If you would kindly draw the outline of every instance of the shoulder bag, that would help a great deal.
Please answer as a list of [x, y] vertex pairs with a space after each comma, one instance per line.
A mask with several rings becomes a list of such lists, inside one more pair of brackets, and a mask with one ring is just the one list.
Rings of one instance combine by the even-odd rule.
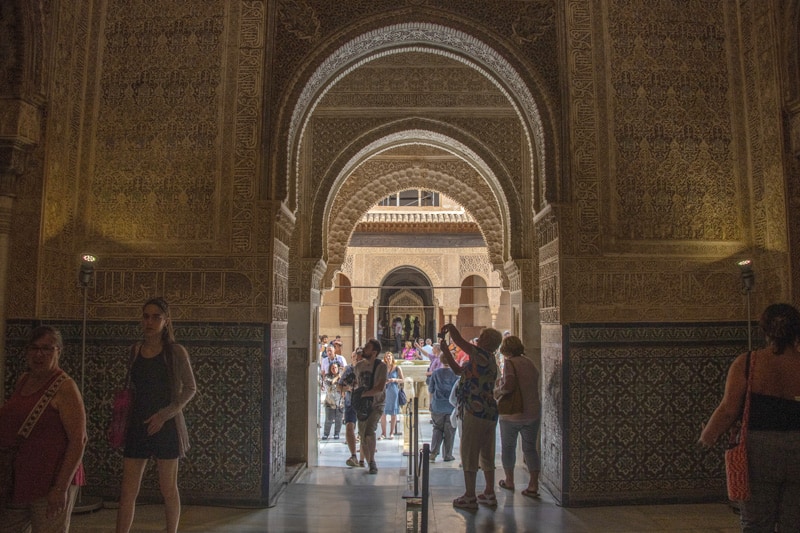
[[0, 448], [0, 508], [4, 507], [11, 499], [13, 494], [14, 480], [14, 476], [13, 469], [15, 457], [21, 441], [28, 437], [43, 413], [57, 392], [62, 383], [67, 379], [67, 375], [62, 372], [48, 388], [30, 412], [26, 419], [18, 431], [15, 445], [10, 447]]
[[731, 432], [728, 447], [725, 453], [725, 458], [728, 498], [733, 501], [747, 501], [750, 497], [747, 448], [747, 435], [749, 419], [753, 369], [755, 365], [755, 358], [751, 358], [752, 352], [748, 352], [745, 371], [747, 380], [745, 401], [741, 420], [736, 428]]
[[403, 383], [399, 383], [398, 399], [398, 403], [400, 407], [404, 406], [408, 403], [407, 396], [404, 390], [404, 386]]
[[498, 414], [505, 415], [519, 414], [523, 412], [523, 401], [519, 381], [519, 376], [516, 371], [516, 367], [512, 363], [512, 359], [508, 358], [505, 362], [506, 365], [511, 365], [515, 370], [515, 374], [517, 378], [515, 385], [514, 390], [503, 395], [497, 400], [498, 410]]

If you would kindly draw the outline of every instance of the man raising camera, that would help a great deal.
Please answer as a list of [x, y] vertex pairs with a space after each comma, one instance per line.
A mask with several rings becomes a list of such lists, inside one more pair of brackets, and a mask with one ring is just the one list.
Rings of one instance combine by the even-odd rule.
[[362, 359], [356, 365], [355, 371], [357, 378], [356, 385], [361, 390], [360, 399], [371, 399], [371, 408], [365, 420], [359, 416], [358, 429], [361, 441], [361, 447], [365, 458], [368, 463], [370, 474], [378, 474], [378, 469], [375, 461], [376, 439], [376, 431], [379, 420], [384, 411], [385, 397], [384, 389], [387, 377], [387, 367], [378, 357], [381, 347], [379, 341], [373, 338], [367, 341], [362, 351]]

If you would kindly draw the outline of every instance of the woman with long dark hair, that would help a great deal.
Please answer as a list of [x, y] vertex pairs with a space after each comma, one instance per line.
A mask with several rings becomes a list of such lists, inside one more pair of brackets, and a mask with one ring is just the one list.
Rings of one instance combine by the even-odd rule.
[[148, 459], [154, 458], [157, 464], [159, 484], [165, 504], [166, 532], [173, 533], [177, 531], [181, 509], [177, 480], [179, 458], [183, 457], [189, 446], [183, 409], [196, 392], [196, 384], [186, 349], [175, 341], [168, 304], [163, 298], [152, 298], [143, 305], [141, 321], [144, 339], [131, 346], [130, 378], [136, 393], [125, 443], [121, 493], [116, 528], [117, 533], [127, 533], [131, 527], [142, 476]]

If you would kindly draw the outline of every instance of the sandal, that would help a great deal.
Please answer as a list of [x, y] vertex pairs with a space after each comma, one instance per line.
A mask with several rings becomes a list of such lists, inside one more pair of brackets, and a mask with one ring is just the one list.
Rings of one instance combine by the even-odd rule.
[[482, 493], [477, 495], [477, 503], [493, 507], [498, 505], [497, 499], [495, 494], [486, 494]]
[[478, 510], [478, 504], [476, 498], [468, 498], [464, 496], [461, 496], [455, 499], [454, 499], [452, 503], [453, 507], [458, 508], [469, 510]]
[[534, 499], [538, 499], [540, 496], [539, 492], [537, 491], [530, 490], [526, 488], [520, 493], [524, 496]]
[[508, 485], [505, 480], [500, 480], [498, 484], [501, 488], [514, 492], [515, 488], [513, 485]]

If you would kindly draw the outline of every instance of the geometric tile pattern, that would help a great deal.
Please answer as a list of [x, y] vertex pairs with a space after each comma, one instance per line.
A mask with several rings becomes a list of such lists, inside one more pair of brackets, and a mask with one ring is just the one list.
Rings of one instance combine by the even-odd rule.
[[742, 324], [653, 324], [571, 325], [567, 327], [563, 370], [565, 378], [564, 405], [567, 426], [564, 442], [565, 469], [563, 505], [577, 505], [610, 502], [642, 502], [717, 499], [725, 495], [725, 479], [722, 449], [703, 450], [696, 444], [701, 429], [722, 397], [728, 368], [734, 357], [746, 350], [746, 326]]
[[[197, 385], [197, 393], [184, 412], [186, 419], [191, 447], [179, 467], [179, 484], [183, 500], [187, 503], [263, 505], [267, 497], [262, 494], [270, 467], [264, 460], [264, 436], [269, 431], [270, 415], [264, 412], [265, 326], [256, 324], [175, 323], [176, 339], [188, 349]], [[87, 326], [84, 397], [87, 414], [88, 443], [84, 459], [87, 476], [86, 492], [112, 499], [117, 498], [121, 477], [122, 455], [107, 445], [105, 431], [110, 419], [112, 393], [123, 384], [129, 345], [141, 336], [138, 323], [111, 323], [89, 322]], [[6, 342], [7, 356], [6, 392], [10, 394], [14, 383], [24, 368], [23, 348], [32, 321], [8, 321]], [[81, 368], [81, 322], [47, 322], [60, 329], [64, 337], [65, 349], [60, 361], [62, 368], [80, 384]], [[160, 501], [155, 465], [151, 464], [146, 471], [142, 484], [141, 499]]]

